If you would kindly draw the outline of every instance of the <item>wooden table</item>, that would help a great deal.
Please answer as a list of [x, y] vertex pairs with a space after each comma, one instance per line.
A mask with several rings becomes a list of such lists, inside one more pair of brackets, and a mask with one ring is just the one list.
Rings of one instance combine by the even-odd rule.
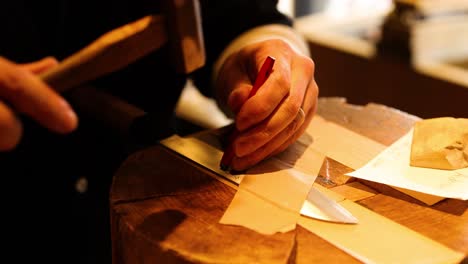
[[[234, 189], [216, 179], [213, 173], [160, 145], [156, 145], [132, 155], [124, 162], [114, 177], [110, 195], [112, 229], [113, 263], [313, 263], [317, 262], [336, 263], [360, 263], [357, 260], [300, 226], [288, 233], [265, 236], [242, 227], [222, 225], [218, 222], [235, 194]], [[343, 174], [353, 170], [327, 157], [328, 171], [322, 167], [317, 182], [374, 211], [390, 219], [458, 251], [468, 253], [468, 202], [451, 199], [444, 200], [432, 206], [428, 206], [417, 200], [385, 185], [353, 179]], [[349, 105], [341, 98], [320, 98], [318, 114], [327, 119], [388, 146], [410, 129], [412, 125], [419, 118], [375, 103], [364, 106]], [[368, 190], [364, 196], [348, 186], [357, 185]]]

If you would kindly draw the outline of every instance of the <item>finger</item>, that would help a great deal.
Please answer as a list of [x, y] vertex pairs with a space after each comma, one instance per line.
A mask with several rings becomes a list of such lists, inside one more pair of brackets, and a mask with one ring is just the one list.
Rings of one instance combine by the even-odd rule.
[[244, 64], [240, 62], [236, 52], [236, 54], [230, 56], [224, 63], [218, 75], [218, 79], [216, 81], [216, 87], [220, 87], [217, 90], [223, 93], [216, 95], [223, 105], [224, 104], [228, 105], [232, 112], [237, 113], [247, 98], [250, 88], [250, 80], [246, 71]]
[[271, 154], [271, 156], [277, 155], [282, 152], [288, 147], [292, 144], [305, 132], [317, 110], [318, 87], [314, 79], [306, 92], [308, 92], [304, 101], [304, 108], [309, 109], [305, 116], [305, 119], [301, 126], [296, 130], [294, 134]]
[[20, 121], [9, 107], [0, 101], [0, 151], [7, 151], [11, 150], [19, 143], [22, 133], [22, 125]]
[[[286, 141], [276, 150], [271, 154], [273, 156], [285, 150], [289, 146], [295, 142], [304, 132], [310, 123], [317, 109], [317, 100], [319, 93], [318, 85], [313, 77], [307, 86], [307, 89], [302, 106], [302, 108], [306, 114], [305, 119], [301, 127]], [[313, 64], [311, 75], [313, 76], [314, 72], [314, 67]]]
[[301, 108], [295, 119], [282, 131], [277, 135], [269, 142], [250, 154], [241, 158], [235, 157], [233, 159], [231, 165], [235, 170], [241, 171], [246, 169], [258, 163], [268, 157], [273, 155], [271, 153], [275, 151], [278, 147], [278, 146], [283, 144], [291, 138], [291, 136], [295, 134], [298, 129], [303, 123], [305, 119], [305, 115]]
[[245, 101], [236, 118], [236, 125], [239, 130], [243, 131], [261, 122], [271, 115], [284, 100], [285, 98], [290, 93], [291, 81], [290, 63], [284, 59], [277, 59], [272, 71], [270, 75], [263, 85], [259, 89], [255, 96], [252, 97]]
[[53, 57], [46, 57], [36, 62], [21, 64], [19, 64], [19, 66], [35, 74], [39, 74], [46, 71], [47, 70], [58, 65], [58, 61]]
[[308, 87], [303, 104], [304, 109], [308, 109], [308, 113], [303, 114], [300, 111], [292, 123], [272, 140], [254, 152], [246, 156], [239, 158], [240, 157], [235, 157], [232, 162], [232, 167], [237, 170], [244, 170], [269, 157], [279, 154], [292, 144], [302, 135], [309, 125], [317, 109], [318, 87], [314, 79], [312, 80]]
[[295, 119], [300, 108], [310, 80], [308, 76], [313, 74], [313, 68], [308, 65], [310, 67], [303, 67], [305, 63], [312, 63], [306, 60], [302, 60], [296, 64], [298, 65], [290, 65], [296, 69], [291, 81], [292, 88], [289, 94], [271, 116], [266, 119], [261, 123], [252, 129], [240, 135], [238, 139], [236, 140], [234, 148], [237, 156], [242, 157], [253, 152], [274, 138], [279, 133], [283, 130]]
[[77, 118], [75, 114], [68, 103], [53, 90], [44, 83], [32, 73], [4, 59], [0, 59], [0, 69], [4, 72], [0, 77], [0, 98], [2, 98], [15, 108], [19, 112], [28, 115], [42, 125], [53, 131], [61, 133], [70, 132], [76, 128], [77, 124]]

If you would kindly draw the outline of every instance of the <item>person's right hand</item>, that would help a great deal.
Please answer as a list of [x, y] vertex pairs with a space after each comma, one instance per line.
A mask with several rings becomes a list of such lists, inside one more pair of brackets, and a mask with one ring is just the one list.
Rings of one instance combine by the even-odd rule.
[[75, 113], [66, 100], [45, 83], [36, 75], [49, 69], [57, 65], [57, 61], [54, 58], [48, 57], [38, 61], [26, 64], [16, 64], [0, 56], [0, 151], [6, 151], [14, 149], [21, 139], [23, 128], [19, 118], [15, 112], [27, 115], [43, 126], [57, 133], [67, 133], [72, 131], [77, 127], [78, 119]]

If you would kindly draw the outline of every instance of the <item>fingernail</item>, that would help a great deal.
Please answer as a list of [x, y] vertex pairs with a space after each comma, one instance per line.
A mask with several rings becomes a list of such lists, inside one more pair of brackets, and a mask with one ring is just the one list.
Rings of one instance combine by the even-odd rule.
[[66, 126], [66, 130], [71, 132], [72, 131], [76, 129], [78, 122], [78, 118], [75, 112], [70, 108], [69, 110], [65, 112], [65, 115], [68, 120], [68, 124]]
[[60, 118], [59, 131], [63, 133], [67, 133], [72, 131], [77, 127], [78, 119], [77, 115], [66, 100], [62, 100], [61, 105], [62, 103], [62, 111], [60, 111]]

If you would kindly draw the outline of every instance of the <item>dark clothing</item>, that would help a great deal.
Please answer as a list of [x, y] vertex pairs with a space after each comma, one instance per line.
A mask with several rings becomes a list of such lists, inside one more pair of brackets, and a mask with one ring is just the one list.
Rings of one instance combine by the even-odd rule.
[[[25, 257], [31, 257], [38, 261], [72, 263], [110, 263], [110, 251], [108, 194], [112, 175], [118, 166], [129, 153], [120, 143], [117, 137], [90, 116], [83, 115], [77, 108], [80, 119], [80, 127], [69, 135], [52, 134], [24, 116], [25, 129], [22, 141], [15, 151], [8, 153], [0, 153], [0, 171], [4, 185], [14, 193], [7, 195], [7, 215], [11, 217], [12, 234], [16, 239], [11, 252], [19, 252], [14, 259], [19, 260]], [[36, 1], [16, 0], [3, 2], [0, 11], [0, 55], [16, 62], [29, 62], [51, 55], [60, 60], [79, 50], [107, 31], [152, 13], [158, 13], [160, 8], [158, 0], [70, 1]], [[167, 46], [155, 52], [124, 69], [94, 81], [92, 85], [115, 95], [145, 110], [148, 114], [138, 128], [148, 129], [153, 137], [145, 139], [146, 147], [165, 137], [178, 132], [174, 116], [174, 108], [188, 76], [178, 74], [169, 66]], [[205, 95], [210, 96], [210, 77], [212, 64], [222, 50], [234, 37], [251, 27], [267, 23], [279, 23], [291, 25], [291, 21], [276, 10], [276, 1], [245, 0], [215, 1], [201, 0], [201, 5], [207, 62], [205, 66], [190, 76]], [[88, 187], [85, 193], [77, 192], [75, 185], [80, 177], [88, 180]]]

